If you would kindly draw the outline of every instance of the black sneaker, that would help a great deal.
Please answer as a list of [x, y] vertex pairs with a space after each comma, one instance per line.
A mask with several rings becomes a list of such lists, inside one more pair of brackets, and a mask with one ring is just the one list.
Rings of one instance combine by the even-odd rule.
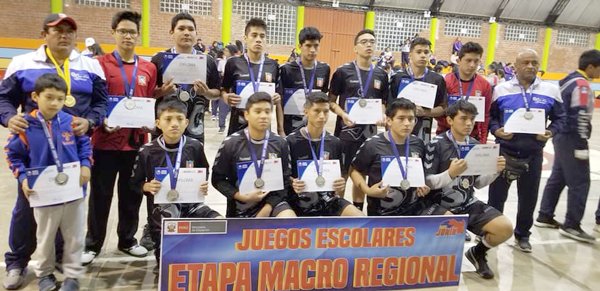
[[554, 219], [555, 218], [544, 218], [540, 216], [538, 216], [538, 218], [534, 221], [534, 225], [537, 227], [546, 228], [557, 229], [562, 226], [562, 224]]
[[483, 256], [479, 256], [474, 252], [475, 247], [471, 247], [465, 254], [466, 258], [474, 265], [476, 269], [476, 273], [485, 279], [491, 279], [495, 276], [493, 272], [489, 267], [487, 263], [486, 255], [484, 254]]
[[154, 249], [154, 243], [152, 240], [150, 232], [150, 228], [149, 224], [146, 224], [144, 227], [142, 238], [140, 240], [139, 245], [143, 246], [148, 251], [150, 251]]
[[575, 240], [588, 243], [594, 244], [596, 241], [595, 237], [592, 236], [588, 234], [579, 227], [569, 227], [561, 226], [559, 229], [559, 233], [562, 235]]
[[530, 243], [529, 242], [529, 238], [515, 238], [515, 247], [523, 252], [527, 253], [531, 253], [532, 251], [532, 247]]

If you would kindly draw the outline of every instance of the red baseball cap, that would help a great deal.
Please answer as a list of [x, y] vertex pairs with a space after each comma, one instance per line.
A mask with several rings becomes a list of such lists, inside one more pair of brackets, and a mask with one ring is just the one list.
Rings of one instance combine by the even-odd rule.
[[55, 14], [57, 13], [48, 15], [44, 21], [43, 25], [43, 29], [56, 26], [63, 22], [67, 22], [68, 24], [72, 26], [73, 29], [77, 30], [77, 25], [74, 19], [66, 15], [66, 14], [61, 13]]

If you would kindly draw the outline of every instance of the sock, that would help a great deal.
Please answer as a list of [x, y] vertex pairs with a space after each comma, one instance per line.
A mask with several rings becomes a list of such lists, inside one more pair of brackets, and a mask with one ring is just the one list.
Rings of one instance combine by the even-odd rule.
[[483, 238], [473, 249], [474, 253], [479, 256], [483, 256], [490, 248], [486, 246], [483, 242]]
[[363, 211], [364, 203], [365, 202], [353, 202], [353, 205], [361, 211]]

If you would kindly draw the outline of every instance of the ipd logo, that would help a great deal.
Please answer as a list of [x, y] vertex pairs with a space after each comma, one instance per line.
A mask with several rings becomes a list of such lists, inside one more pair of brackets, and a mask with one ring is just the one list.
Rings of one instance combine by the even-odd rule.
[[437, 232], [436, 231], [436, 236], [447, 236], [460, 235], [464, 235], [465, 231], [465, 222], [454, 219], [450, 219], [443, 221], [440, 225]]

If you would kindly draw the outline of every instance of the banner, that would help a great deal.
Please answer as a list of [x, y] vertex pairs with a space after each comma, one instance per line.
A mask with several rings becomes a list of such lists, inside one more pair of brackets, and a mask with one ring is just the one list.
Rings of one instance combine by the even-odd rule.
[[385, 290], [458, 285], [459, 281], [467, 219], [467, 215], [453, 216], [384, 217], [326, 217], [282, 219], [273, 218], [231, 219], [163, 219], [160, 279], [160, 290], [178, 291], [191, 290], [244, 290], [248, 291], [277, 290]]

